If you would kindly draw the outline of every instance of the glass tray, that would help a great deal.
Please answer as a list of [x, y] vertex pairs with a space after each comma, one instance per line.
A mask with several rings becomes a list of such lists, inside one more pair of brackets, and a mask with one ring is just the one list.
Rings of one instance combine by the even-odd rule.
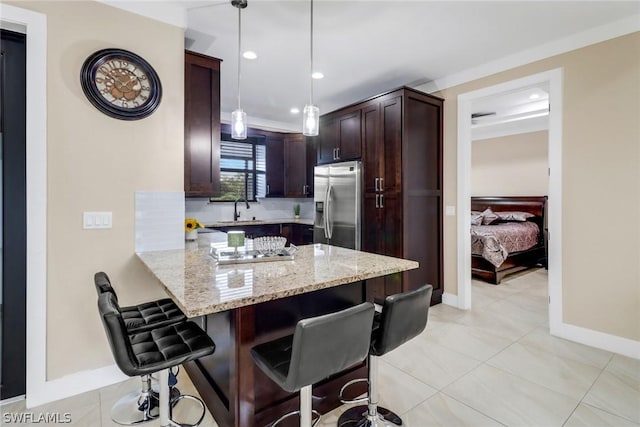
[[298, 248], [291, 244], [290, 247], [283, 249], [279, 254], [271, 255], [265, 255], [260, 253], [256, 250], [244, 250], [234, 251], [233, 248], [225, 248], [221, 250], [212, 247], [210, 248], [209, 255], [215, 259], [219, 265], [238, 264], [244, 263], [267, 262], [295, 260], [294, 254]]

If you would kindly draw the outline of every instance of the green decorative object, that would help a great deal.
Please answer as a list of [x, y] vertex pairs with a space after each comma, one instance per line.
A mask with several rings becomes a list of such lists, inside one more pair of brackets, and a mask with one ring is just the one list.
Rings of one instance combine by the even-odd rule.
[[237, 248], [238, 247], [244, 246], [245, 242], [245, 235], [244, 231], [228, 231], [227, 234], [228, 246], [231, 247]]

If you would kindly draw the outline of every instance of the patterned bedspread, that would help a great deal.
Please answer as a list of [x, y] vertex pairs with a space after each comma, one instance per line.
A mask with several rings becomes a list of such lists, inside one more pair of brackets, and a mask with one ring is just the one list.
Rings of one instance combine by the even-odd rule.
[[539, 239], [539, 229], [536, 223], [530, 222], [508, 222], [492, 225], [471, 225], [472, 254], [481, 255], [496, 267], [500, 267], [509, 254], [529, 249], [536, 245]]

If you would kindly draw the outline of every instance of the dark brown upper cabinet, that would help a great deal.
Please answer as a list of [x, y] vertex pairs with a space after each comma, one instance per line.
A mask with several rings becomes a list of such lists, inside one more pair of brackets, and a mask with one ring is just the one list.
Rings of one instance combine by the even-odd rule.
[[[285, 197], [285, 170], [284, 166], [285, 148], [285, 142], [283, 134], [273, 134], [269, 131], [269, 136], [266, 137], [266, 197]], [[260, 133], [260, 129], [251, 132]]]
[[184, 153], [184, 189], [186, 197], [214, 197], [219, 195], [220, 191], [220, 66], [221, 60], [193, 52], [185, 51], [185, 99], [184, 124], [185, 128]]
[[301, 134], [288, 134], [285, 138], [284, 142], [285, 148], [284, 158], [285, 162], [285, 182], [286, 196], [289, 197], [301, 198], [306, 197], [310, 194], [311, 190], [308, 180], [307, 147], [306, 138]]
[[329, 113], [320, 118], [320, 133], [316, 139], [317, 147], [317, 164], [323, 164], [344, 161], [360, 159], [362, 139], [361, 131], [361, 111], [358, 107], [358, 109]]

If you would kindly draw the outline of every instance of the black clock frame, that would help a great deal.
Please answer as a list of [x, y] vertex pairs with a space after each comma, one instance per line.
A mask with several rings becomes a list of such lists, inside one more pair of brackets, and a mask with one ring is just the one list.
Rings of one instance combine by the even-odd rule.
[[[162, 86], [159, 77], [153, 68], [148, 62], [138, 55], [126, 50], [125, 49], [104, 49], [97, 51], [88, 57], [82, 65], [80, 77], [82, 89], [90, 102], [99, 110], [111, 117], [122, 120], [138, 120], [146, 117], [153, 113], [159, 105], [162, 97]], [[127, 108], [119, 107], [108, 102], [101, 94], [95, 84], [95, 78], [97, 70], [105, 63], [113, 59], [124, 59], [133, 63], [142, 68], [147, 76], [150, 89], [149, 97], [142, 105], [132, 108]]]

